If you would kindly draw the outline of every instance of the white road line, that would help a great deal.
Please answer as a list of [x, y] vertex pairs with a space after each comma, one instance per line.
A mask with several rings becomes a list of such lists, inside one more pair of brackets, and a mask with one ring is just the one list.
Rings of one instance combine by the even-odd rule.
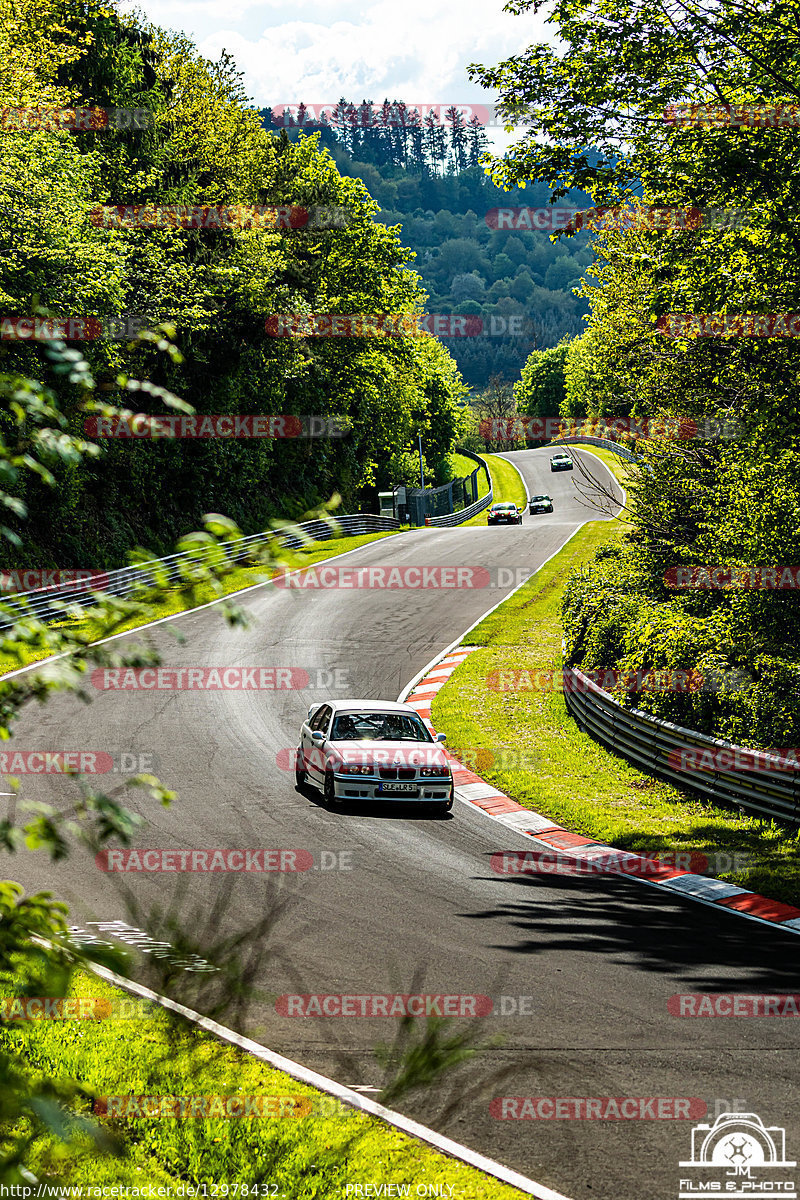
[[387, 1108], [359, 1092], [272, 1051], [258, 1043], [168, 998], [95, 964], [90, 964], [93, 973], [120, 988], [142, 998], [148, 999], [181, 1016], [200, 1028], [309, 1086], [336, 1097], [349, 1106], [381, 1120], [412, 1137], [429, 1145], [439, 1152], [473, 1167], [540, 1200], [570, 1200], [563, 1195], [393, 1110]]

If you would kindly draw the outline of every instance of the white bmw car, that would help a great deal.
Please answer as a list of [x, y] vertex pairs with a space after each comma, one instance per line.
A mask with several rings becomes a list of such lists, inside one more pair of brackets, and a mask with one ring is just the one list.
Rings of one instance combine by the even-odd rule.
[[454, 788], [452, 769], [441, 745], [445, 738], [444, 733], [433, 736], [413, 707], [407, 704], [365, 700], [340, 700], [319, 703], [311, 707], [300, 732], [300, 744], [296, 753], [295, 772], [298, 789], [309, 783], [322, 790], [326, 800], [332, 804], [348, 801], [413, 802], [437, 807], [444, 811], [452, 809]]

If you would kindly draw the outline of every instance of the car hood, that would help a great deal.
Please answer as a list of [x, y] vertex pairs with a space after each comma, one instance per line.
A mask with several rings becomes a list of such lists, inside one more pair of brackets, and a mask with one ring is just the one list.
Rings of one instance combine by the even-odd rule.
[[441, 743], [416, 743], [401, 741], [338, 740], [329, 742], [328, 746], [345, 762], [363, 765], [411, 767], [448, 765], [448, 760]]

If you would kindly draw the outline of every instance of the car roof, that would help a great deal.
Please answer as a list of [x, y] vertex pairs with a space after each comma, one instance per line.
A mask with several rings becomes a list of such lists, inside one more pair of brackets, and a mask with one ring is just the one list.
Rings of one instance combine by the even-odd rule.
[[417, 710], [408, 704], [387, 701], [363, 699], [345, 699], [325, 702], [332, 707], [335, 712], [355, 712], [362, 711], [396, 713], [402, 713], [418, 716]]

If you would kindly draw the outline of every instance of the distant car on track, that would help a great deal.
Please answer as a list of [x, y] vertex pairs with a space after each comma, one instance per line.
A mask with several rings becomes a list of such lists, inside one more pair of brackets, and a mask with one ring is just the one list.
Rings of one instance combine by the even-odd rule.
[[340, 804], [346, 801], [409, 802], [435, 806], [444, 813], [453, 806], [454, 784], [451, 765], [441, 745], [446, 735], [433, 735], [411, 704], [356, 699], [321, 702], [311, 707], [300, 731], [300, 744], [296, 752], [295, 775], [298, 789], [308, 783], [321, 790], [328, 804]]
[[521, 524], [523, 519], [522, 511], [513, 503], [507, 502], [499, 502], [491, 505], [487, 517], [487, 525], [506, 524]]
[[532, 514], [544, 512], [553, 512], [553, 502], [551, 497], [547, 495], [536, 495], [530, 497], [529, 506], [529, 513]]
[[573, 470], [573, 458], [567, 453], [562, 451], [550, 457], [550, 467], [551, 471], [562, 470]]

